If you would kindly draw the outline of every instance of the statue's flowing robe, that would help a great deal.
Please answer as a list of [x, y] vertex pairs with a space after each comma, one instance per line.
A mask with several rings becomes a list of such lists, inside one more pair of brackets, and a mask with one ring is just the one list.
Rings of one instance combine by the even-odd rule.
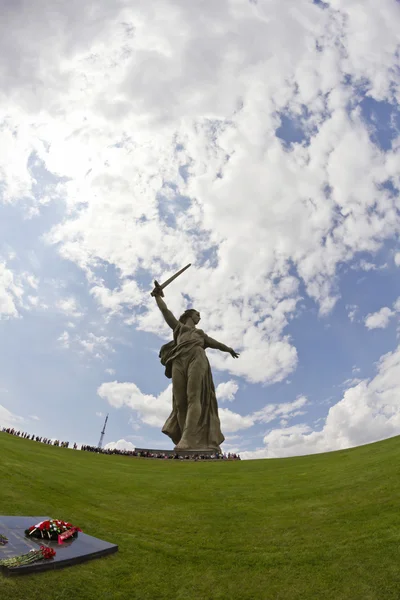
[[[163, 346], [160, 351], [161, 362], [165, 367], [165, 375], [172, 379], [173, 388], [172, 411], [162, 430], [177, 445], [183, 437], [184, 443], [192, 449], [205, 450], [209, 449], [220, 450], [219, 446], [225, 439], [221, 430], [214, 384], [210, 366], [205, 350], [208, 346], [207, 341], [207, 335], [200, 329], [188, 326], [179, 322], [174, 331], [174, 337], [173, 341]], [[179, 395], [186, 394], [186, 403], [188, 396], [202, 408], [196, 413], [200, 415], [194, 422], [191, 418], [187, 419], [182, 431], [179, 424], [176, 397], [178, 385], [179, 387]]]

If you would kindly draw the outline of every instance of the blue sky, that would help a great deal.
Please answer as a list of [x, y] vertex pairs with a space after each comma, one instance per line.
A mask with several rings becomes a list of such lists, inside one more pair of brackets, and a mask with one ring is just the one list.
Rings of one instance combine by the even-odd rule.
[[81, 22], [71, 29], [75, 3], [60, 2], [57, 14], [41, 3], [34, 12], [12, 5], [0, 26], [5, 47], [0, 84], [0, 424], [76, 443], [97, 444], [106, 414], [110, 413], [104, 443], [121, 447], [173, 447], [160, 430], [171, 405], [171, 392], [158, 359], [159, 348], [170, 335], [150, 296], [152, 280], [163, 280], [190, 261], [193, 267], [167, 289], [166, 302], [176, 314], [192, 304], [202, 313], [201, 328], [242, 354], [238, 360], [208, 350], [218, 394], [225, 450], [240, 451], [244, 458], [276, 457], [335, 450], [400, 434], [400, 349], [398, 339], [400, 244], [400, 137], [399, 4], [393, 0], [376, 3], [299, 1], [295, 8], [280, 2], [190, 2], [159, 0], [156, 16], [140, 3], [100, 2], [83, 10]]

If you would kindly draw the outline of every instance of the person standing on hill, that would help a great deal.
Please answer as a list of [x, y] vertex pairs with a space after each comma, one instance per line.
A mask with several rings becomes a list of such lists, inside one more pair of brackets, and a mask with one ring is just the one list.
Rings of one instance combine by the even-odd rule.
[[172, 379], [173, 394], [172, 403], [172, 411], [161, 431], [171, 438], [175, 445], [175, 450], [212, 450], [220, 452], [220, 445], [225, 439], [221, 431], [216, 395], [210, 365], [204, 349], [211, 348], [230, 353], [233, 358], [238, 358], [239, 354], [229, 347], [215, 340], [196, 327], [200, 320], [200, 313], [194, 309], [187, 309], [178, 320], [173, 315], [162, 298], [162, 291], [155, 288], [154, 295], [158, 306], [166, 322], [173, 331], [173, 341], [162, 346], [159, 356], [167, 377]]

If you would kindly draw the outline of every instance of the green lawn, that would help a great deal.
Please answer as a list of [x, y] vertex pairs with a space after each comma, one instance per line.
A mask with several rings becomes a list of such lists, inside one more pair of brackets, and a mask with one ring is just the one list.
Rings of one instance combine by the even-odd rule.
[[87, 533], [119, 545], [117, 554], [64, 570], [22, 577], [0, 577], [0, 600], [114, 599], [223, 600], [237, 599], [400, 600], [400, 437], [346, 451], [286, 459], [234, 462], [192, 463], [98, 455], [47, 446], [0, 433], [0, 515], [46, 515], [71, 521]]

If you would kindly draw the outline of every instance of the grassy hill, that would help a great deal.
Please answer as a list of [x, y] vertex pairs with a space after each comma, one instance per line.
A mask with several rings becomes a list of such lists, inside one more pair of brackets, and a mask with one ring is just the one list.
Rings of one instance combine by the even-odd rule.
[[64, 570], [30, 576], [7, 578], [0, 575], [0, 600], [122, 599], [159, 600], [270, 600], [329, 600], [400, 600], [400, 437], [350, 450], [297, 458], [239, 462], [191, 463], [98, 455], [47, 446], [0, 433], [0, 515], [47, 515], [68, 520], [80, 526], [86, 533], [119, 544], [118, 554]]

